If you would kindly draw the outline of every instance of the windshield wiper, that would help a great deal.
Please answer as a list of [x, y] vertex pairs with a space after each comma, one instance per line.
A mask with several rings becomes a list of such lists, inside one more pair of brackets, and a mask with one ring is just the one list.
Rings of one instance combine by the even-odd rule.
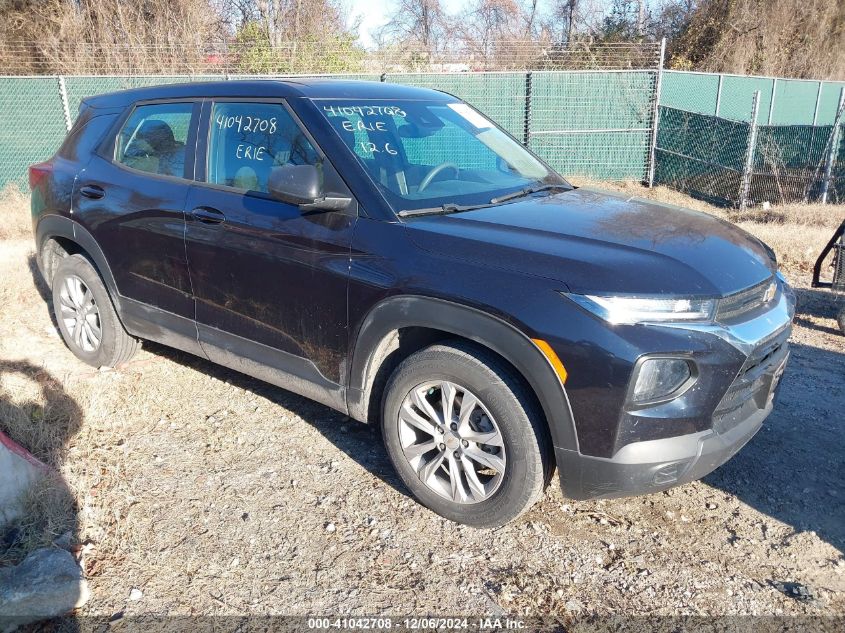
[[457, 205], [453, 203], [447, 203], [437, 207], [415, 209], [401, 210], [396, 214], [402, 218], [423, 216], [430, 215], [442, 215], [473, 210], [492, 206], [491, 204], [471, 205]]
[[538, 186], [529, 187], [511, 193], [496, 197], [490, 200], [490, 204], [497, 204], [543, 191], [557, 189], [570, 190], [570, 187], [561, 183], [556, 184], [546, 184]]

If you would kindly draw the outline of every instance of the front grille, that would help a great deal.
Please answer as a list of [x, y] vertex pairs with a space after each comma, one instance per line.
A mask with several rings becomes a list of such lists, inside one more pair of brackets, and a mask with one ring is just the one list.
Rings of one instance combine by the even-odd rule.
[[782, 368], [788, 352], [789, 327], [765, 337], [750, 355], [749, 355], [735, 379], [717, 406], [713, 416], [713, 428], [720, 433], [727, 431], [746, 418], [756, 410], [766, 408], [770, 395], [774, 389], [773, 382], [779, 379], [778, 373]]
[[773, 277], [746, 289], [735, 293], [719, 300], [716, 315], [716, 320], [723, 323], [736, 321], [768, 305], [775, 297], [777, 293], [771, 290], [772, 285], [776, 288], [775, 278]]

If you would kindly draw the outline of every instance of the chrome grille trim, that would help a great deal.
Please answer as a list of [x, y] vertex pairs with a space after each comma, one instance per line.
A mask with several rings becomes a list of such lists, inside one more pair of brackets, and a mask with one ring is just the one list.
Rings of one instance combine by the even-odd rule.
[[[730, 322], [735, 321], [767, 305], [766, 294], [770, 286], [776, 282], [774, 275], [760, 283], [727, 296], [719, 300], [715, 318], [719, 322]], [[769, 301], [773, 300], [777, 294], [777, 289]]]

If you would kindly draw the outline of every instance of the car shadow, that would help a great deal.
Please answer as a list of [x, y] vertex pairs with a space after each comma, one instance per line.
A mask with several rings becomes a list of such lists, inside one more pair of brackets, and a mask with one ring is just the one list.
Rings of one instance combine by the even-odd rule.
[[[75, 496], [59, 473], [68, 453], [71, 440], [78, 433], [83, 421], [82, 411], [74, 399], [66, 393], [61, 382], [42, 367], [20, 360], [0, 360], [0, 378], [30, 381], [37, 386], [38, 398], [15, 398], [7, 388], [0, 388], [0, 430], [46, 465], [50, 469], [40, 481], [36, 481], [24, 495], [22, 515], [0, 527], [0, 566], [19, 564], [33, 549], [58, 546], [75, 552], [80, 542], [78, 515], [79, 511]], [[60, 619], [62, 631], [78, 631], [76, 618], [72, 615]], [[4, 621], [9, 615], [0, 604], [0, 630], [5, 629]]]
[[782, 380], [781, 390], [774, 410], [756, 436], [729, 461], [704, 479], [705, 483], [730, 494], [762, 513], [791, 526], [795, 532], [814, 531], [818, 536], [841, 552], [845, 552], [845, 463], [840, 449], [845, 443], [845, 426], [842, 421], [845, 410], [845, 354], [802, 344], [792, 343], [790, 359]]
[[337, 448], [369, 472], [405, 496], [409, 496], [409, 492], [394, 471], [383, 444], [379, 426], [357, 421], [342, 413], [304, 397], [212, 362], [206, 359], [152, 342], [144, 341], [144, 348], [153, 353], [255, 394], [295, 414], [318, 431]]

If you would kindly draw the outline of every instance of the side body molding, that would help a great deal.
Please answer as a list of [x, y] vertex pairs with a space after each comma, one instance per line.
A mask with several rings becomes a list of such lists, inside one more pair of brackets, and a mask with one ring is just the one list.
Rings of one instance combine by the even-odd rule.
[[396, 330], [405, 327], [420, 327], [433, 328], [472, 340], [492, 350], [510, 362], [525, 378], [536, 394], [546, 416], [554, 446], [574, 451], [578, 450], [577, 437], [570, 407], [564, 388], [548, 360], [528, 337], [512, 325], [496, 317], [476, 309], [444, 300], [420, 296], [396, 296], [384, 300], [370, 311], [360, 326], [352, 355], [347, 396], [350, 416], [361, 421], [367, 420], [370, 406], [368, 392], [375, 369], [380, 344]]

